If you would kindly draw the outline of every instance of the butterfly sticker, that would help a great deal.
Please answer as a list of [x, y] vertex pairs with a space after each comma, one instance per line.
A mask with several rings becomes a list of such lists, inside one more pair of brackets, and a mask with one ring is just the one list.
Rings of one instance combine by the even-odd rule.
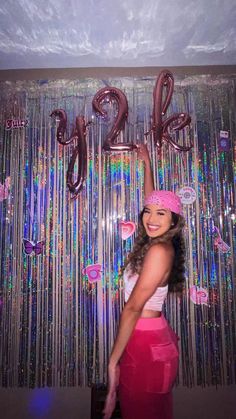
[[8, 177], [4, 180], [6, 181], [2, 184], [0, 182], [0, 202], [4, 201], [3, 200], [8, 198], [10, 185], [10, 177]]
[[125, 240], [131, 236], [132, 236], [135, 231], [135, 223], [131, 221], [122, 221], [119, 223], [121, 230], [121, 237], [124, 241]]
[[30, 255], [34, 252], [35, 255], [40, 255], [43, 251], [45, 243], [45, 240], [40, 241], [35, 243], [26, 239], [23, 239], [24, 252], [28, 255]]
[[85, 275], [87, 275], [88, 279], [88, 280], [90, 283], [94, 283], [100, 280], [101, 280], [101, 268], [102, 268], [101, 264], [93, 264], [88, 266], [82, 270], [82, 274]]

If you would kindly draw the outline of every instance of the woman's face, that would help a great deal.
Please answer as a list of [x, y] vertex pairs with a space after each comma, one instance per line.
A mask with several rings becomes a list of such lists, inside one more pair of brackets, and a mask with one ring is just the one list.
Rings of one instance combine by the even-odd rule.
[[171, 211], [167, 209], [163, 209], [161, 206], [154, 204], [150, 204], [145, 206], [142, 219], [144, 227], [146, 231], [146, 233], [150, 238], [154, 238], [162, 235], [167, 232], [170, 228], [172, 224], [172, 216]]

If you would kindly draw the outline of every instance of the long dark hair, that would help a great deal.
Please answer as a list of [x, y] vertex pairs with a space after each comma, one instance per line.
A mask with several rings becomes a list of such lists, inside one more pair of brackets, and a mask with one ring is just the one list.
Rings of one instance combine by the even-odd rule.
[[173, 225], [167, 232], [160, 236], [155, 238], [151, 238], [147, 235], [142, 221], [144, 212], [144, 209], [140, 214], [139, 219], [138, 234], [135, 240], [132, 252], [128, 256], [122, 269], [122, 273], [129, 264], [129, 271], [134, 274], [135, 273], [139, 274], [142, 266], [144, 257], [149, 248], [153, 245], [159, 243], [165, 243], [171, 241], [175, 250], [175, 254], [172, 269], [168, 280], [169, 290], [175, 292], [181, 292], [183, 289], [185, 281], [185, 243], [183, 234], [183, 230], [185, 223], [183, 216], [171, 212]]

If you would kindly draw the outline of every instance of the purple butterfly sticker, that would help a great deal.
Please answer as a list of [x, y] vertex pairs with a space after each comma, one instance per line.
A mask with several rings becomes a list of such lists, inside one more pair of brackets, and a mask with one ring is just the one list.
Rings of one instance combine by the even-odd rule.
[[34, 251], [35, 255], [37, 255], [41, 254], [43, 251], [44, 246], [45, 244], [45, 240], [40, 241], [35, 243], [26, 239], [23, 239], [24, 251], [27, 255], [31, 255]]

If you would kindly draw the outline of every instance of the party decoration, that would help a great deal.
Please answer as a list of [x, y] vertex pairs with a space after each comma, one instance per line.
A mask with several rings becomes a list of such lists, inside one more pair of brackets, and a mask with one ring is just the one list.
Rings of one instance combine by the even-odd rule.
[[180, 197], [182, 204], [186, 204], [189, 205], [196, 201], [196, 193], [194, 189], [188, 186], [186, 186], [182, 188], [176, 194]]
[[208, 305], [208, 291], [202, 287], [198, 287], [194, 285], [192, 286], [191, 286], [189, 290], [190, 296], [191, 301], [195, 304], [200, 305]]
[[7, 119], [5, 125], [5, 129], [8, 130], [22, 128], [27, 127], [28, 124], [28, 120], [26, 119], [16, 119], [18, 120], [11, 119]]
[[[67, 113], [67, 128], [80, 108], [87, 123], [94, 115], [90, 100], [101, 87], [101, 79], [82, 78], [76, 79], [48, 80], [41, 84], [34, 80], [0, 82], [0, 118], [5, 124], [0, 126], [0, 181], [3, 185], [7, 175], [12, 179], [7, 201], [0, 202], [0, 299], [0, 329], [0, 387], [36, 388], [89, 386], [100, 383], [106, 383], [108, 359], [117, 330], [124, 297], [123, 280], [120, 274], [125, 260], [132, 248], [134, 236], [122, 241], [120, 220], [132, 220], [137, 227], [144, 200], [143, 190], [144, 172], [135, 152], [104, 152], [101, 147], [105, 138], [106, 122], [91, 124], [87, 138], [87, 167], [86, 180], [77, 200], [70, 204], [66, 179], [73, 146], [77, 146], [77, 139], [66, 148], [57, 142], [55, 125], [49, 122], [49, 115], [53, 109], [64, 109]], [[173, 293], [169, 293], [165, 306], [165, 315], [180, 339], [179, 346], [181, 357], [178, 380], [180, 387], [212, 386], [235, 385], [236, 312], [235, 308], [236, 292], [234, 281], [235, 240], [233, 142], [236, 137], [235, 124], [235, 103], [236, 91], [235, 74], [222, 76], [175, 76], [175, 93], [167, 111], [167, 115], [188, 109], [193, 121], [191, 132], [194, 143], [193, 152], [180, 153], [163, 140], [160, 160], [158, 160], [153, 135], [149, 139], [148, 147], [151, 157], [156, 189], [177, 191], [186, 186], [191, 186], [196, 192], [196, 201], [185, 208], [186, 229], [184, 230], [186, 246], [186, 292], [179, 298]], [[125, 92], [129, 106], [129, 122], [120, 136], [129, 144], [137, 138], [139, 143], [143, 142], [152, 117], [154, 77], [112, 77], [104, 80], [104, 85], [115, 85]], [[10, 131], [5, 130], [6, 115], [25, 115], [27, 111], [30, 127]], [[23, 237], [36, 244], [38, 240], [46, 239], [41, 255], [31, 257], [24, 253], [22, 241]], [[230, 127], [230, 152], [218, 152], [219, 127]], [[188, 291], [193, 285], [208, 291], [208, 304], [193, 304]], [[224, 253], [214, 246], [213, 220], [220, 231], [223, 239], [230, 247], [230, 252]], [[94, 272], [100, 279], [93, 283], [82, 273], [82, 269], [98, 263], [102, 265], [102, 273]], [[109, 115], [115, 113], [116, 103], [104, 105]], [[186, 145], [183, 131], [176, 135], [175, 141]], [[64, 132], [64, 141], [77, 128]], [[74, 169], [76, 179], [78, 156]], [[178, 142], [178, 135], [184, 139]]]
[[220, 130], [219, 140], [218, 145], [219, 151], [223, 152], [225, 151], [229, 151], [230, 149], [230, 143], [229, 132], [227, 131]]
[[29, 241], [30, 240], [24, 238], [22, 241], [23, 241], [24, 252], [28, 255], [30, 255], [33, 253], [37, 256], [41, 254], [43, 251], [45, 243], [45, 240], [40, 241], [33, 243], [35, 242]]
[[175, 113], [166, 118], [163, 122], [163, 117], [166, 113], [170, 103], [173, 94], [174, 84], [174, 78], [172, 73], [168, 70], [162, 70], [157, 79], [153, 93], [153, 122], [151, 130], [153, 133], [154, 142], [158, 149], [160, 150], [162, 146], [162, 142], [164, 141], [169, 144], [177, 151], [188, 151], [194, 146], [191, 142], [189, 146], [182, 146], [173, 140], [169, 131], [170, 128], [174, 131], [178, 131], [182, 129], [186, 126], [190, 124], [191, 120], [190, 116], [186, 113]]
[[[67, 173], [67, 184], [71, 192], [74, 193], [74, 197], [72, 199], [76, 198], [82, 187], [84, 181], [86, 177], [87, 167], [87, 155], [86, 132], [86, 128], [85, 121], [83, 116], [78, 116], [76, 119], [76, 131], [75, 131], [78, 141], [76, 146], [73, 152], [69, 165]], [[77, 156], [79, 157], [78, 169], [77, 180], [73, 183], [73, 177], [74, 167]]]
[[57, 128], [57, 140], [60, 144], [65, 145], [66, 145], [70, 144], [73, 140], [77, 140], [78, 137], [77, 136], [76, 128], [73, 129], [72, 133], [68, 139], [64, 138], [65, 136], [67, 125], [67, 116], [66, 112], [62, 109], [56, 109], [51, 112], [50, 117], [58, 117], [59, 119], [59, 124]]
[[1, 202], [6, 199], [8, 198], [10, 185], [10, 177], [8, 177], [4, 180], [6, 181], [2, 184], [0, 182], [0, 202]]
[[101, 280], [101, 268], [102, 268], [101, 264], [93, 264], [88, 266], [82, 270], [83, 275], [87, 275], [88, 279], [88, 280], [90, 283], [94, 283], [100, 280]]
[[[87, 155], [86, 132], [86, 126], [84, 116], [76, 116], [76, 123], [71, 135], [67, 140], [65, 136], [67, 124], [67, 116], [66, 112], [62, 109], [56, 109], [50, 114], [51, 118], [52, 116], [59, 117], [59, 125], [57, 129], [57, 141], [62, 145], [67, 145], [76, 140], [77, 144], [73, 152], [69, 165], [67, 173], [67, 184], [69, 189], [74, 195], [72, 199], [76, 198], [81, 189], [82, 189], [83, 183], [86, 177], [87, 165]], [[78, 167], [77, 179], [74, 183], [73, 177], [74, 168], [77, 156], [79, 160]]]
[[219, 229], [215, 226], [214, 227], [214, 232], [216, 235], [215, 239], [214, 240], [214, 245], [223, 253], [228, 253], [230, 250], [230, 246], [228, 244], [224, 242], [220, 234], [220, 233]]
[[121, 232], [121, 236], [123, 240], [125, 240], [130, 237], [132, 236], [135, 231], [135, 223], [131, 221], [122, 221], [118, 224], [120, 224]]
[[96, 113], [100, 114], [104, 119], [107, 115], [107, 112], [103, 110], [102, 106], [101, 106], [105, 99], [109, 97], [109, 100], [115, 100], [117, 104], [118, 108], [118, 112], [116, 117], [112, 128], [108, 134], [103, 147], [104, 151], [130, 151], [135, 149], [137, 145], [130, 143], [116, 143], [115, 141], [118, 136], [123, 129], [128, 116], [128, 104], [127, 99], [124, 93], [119, 89], [115, 87], [104, 87], [97, 92], [94, 97], [92, 103], [93, 108]]

